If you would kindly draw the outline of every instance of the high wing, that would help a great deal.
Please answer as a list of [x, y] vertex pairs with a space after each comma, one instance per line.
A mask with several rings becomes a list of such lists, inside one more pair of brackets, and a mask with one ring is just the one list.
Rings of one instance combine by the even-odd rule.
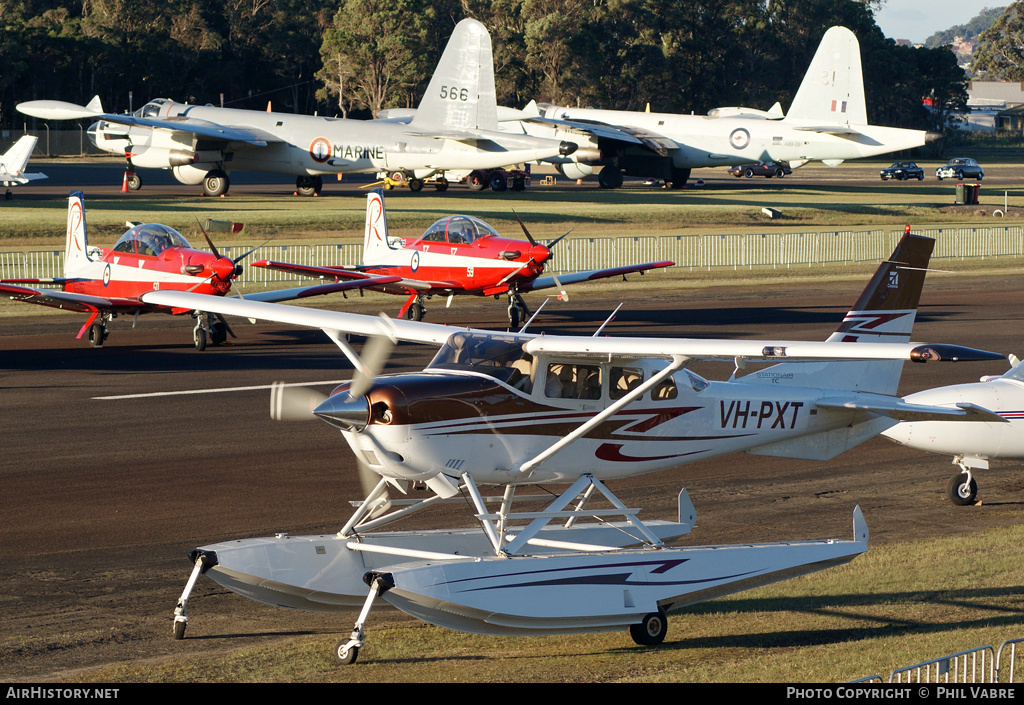
[[[286, 263], [267, 260], [260, 260], [249, 265], [300, 275], [319, 278], [348, 279], [360, 281], [364, 280], [370, 276], [360, 271], [358, 267], [327, 267]], [[418, 280], [405, 279], [398, 277], [386, 277], [394, 282], [396, 286], [383, 286], [382, 283], [364, 284], [364, 287], [388, 293], [407, 293], [417, 291], [426, 291], [433, 288], [451, 287], [451, 282], [429, 282]], [[391, 282], [382, 282], [386, 284]]]
[[[1001, 360], [1004, 356], [957, 346], [908, 343], [859, 343], [720, 339], [592, 337], [533, 335], [524, 335], [524, 350], [529, 353], [549, 353], [598, 357], [671, 358], [715, 359], [728, 360], [739, 358], [770, 361], [789, 360], [911, 360], [920, 362], [940, 360]], [[154, 291], [141, 296], [143, 302], [272, 321], [332, 331], [366, 335], [387, 334], [402, 341], [441, 345], [455, 332], [466, 332], [473, 329], [405, 320], [381, 319], [358, 314], [295, 307], [252, 301], [227, 299], [186, 292]]]
[[589, 281], [672, 266], [674, 262], [668, 261], [658, 261], [649, 263], [571, 273], [562, 275], [541, 277], [531, 281], [526, 281], [519, 285], [519, 291], [524, 292], [534, 291]]
[[514, 122], [549, 126], [565, 130], [576, 131], [591, 135], [599, 140], [617, 142], [624, 146], [643, 146], [661, 156], [666, 156], [669, 150], [679, 149], [678, 143], [665, 136], [636, 126], [614, 125], [596, 120], [566, 119], [543, 116], [541, 111], [557, 107], [549, 104], [538, 105], [535, 101], [531, 101], [520, 111], [507, 109], [499, 114], [503, 122], [509, 123]]
[[29, 101], [18, 105], [18, 111], [37, 118], [59, 120], [89, 118], [136, 127], [146, 127], [190, 134], [205, 138], [230, 142], [238, 142], [258, 147], [265, 146], [269, 143], [283, 142], [280, 138], [257, 128], [230, 126], [183, 116], [163, 118], [155, 117], [142, 117], [134, 115], [104, 113], [102, 109], [97, 95], [86, 107], [64, 101], [48, 100]]

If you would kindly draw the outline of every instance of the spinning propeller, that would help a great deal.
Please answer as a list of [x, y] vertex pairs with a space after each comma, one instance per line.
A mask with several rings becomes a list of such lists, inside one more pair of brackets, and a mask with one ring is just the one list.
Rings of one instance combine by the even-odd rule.
[[[568, 235], [572, 230], [568, 231], [554, 240], [547, 246], [540, 245], [534, 238], [513, 208], [513, 213], [520, 225], [527, 239], [531, 244], [531, 258], [518, 269], [511, 273], [501, 281], [503, 283], [517, 274], [531, 262], [543, 265], [543, 263], [549, 260], [553, 254], [553, 250], [554, 246]], [[559, 290], [562, 300], [568, 301], [568, 293], [554, 274], [551, 274], [552, 278]], [[542, 248], [547, 251], [547, 255], [538, 263], [533, 254], [536, 248]]]

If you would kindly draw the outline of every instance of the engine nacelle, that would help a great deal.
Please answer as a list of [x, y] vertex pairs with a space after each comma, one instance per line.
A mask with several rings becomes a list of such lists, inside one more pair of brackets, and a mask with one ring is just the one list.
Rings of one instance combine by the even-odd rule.
[[164, 168], [191, 165], [196, 161], [195, 151], [147, 146], [133, 146], [127, 149], [127, 154], [130, 158], [133, 165], [144, 168]]
[[555, 165], [556, 169], [564, 176], [571, 179], [579, 179], [594, 175], [596, 171], [592, 165], [575, 162], [559, 164]]
[[216, 164], [210, 163], [202, 163], [183, 166], [175, 166], [171, 168], [172, 175], [182, 184], [191, 185], [200, 185], [210, 171], [219, 168]]

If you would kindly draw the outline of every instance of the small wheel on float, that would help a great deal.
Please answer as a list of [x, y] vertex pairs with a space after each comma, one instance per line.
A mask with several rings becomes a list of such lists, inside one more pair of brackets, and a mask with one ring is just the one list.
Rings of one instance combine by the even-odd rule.
[[659, 611], [645, 615], [641, 622], [630, 626], [629, 631], [635, 643], [644, 646], [655, 646], [662, 643], [667, 633], [667, 617], [664, 611], [659, 609]]

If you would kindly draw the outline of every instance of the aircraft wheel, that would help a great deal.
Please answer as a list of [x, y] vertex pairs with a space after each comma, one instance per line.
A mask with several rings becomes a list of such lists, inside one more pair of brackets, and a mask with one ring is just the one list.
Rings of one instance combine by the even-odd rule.
[[358, 656], [359, 647], [355, 646], [348, 647], [349, 639], [342, 639], [337, 642], [334, 651], [334, 655], [336, 660], [339, 665], [350, 665], [356, 661]]
[[174, 640], [180, 640], [184, 639], [187, 623], [184, 621], [175, 621], [173, 626], [174, 636]]
[[663, 610], [659, 610], [658, 612], [645, 615], [643, 619], [639, 624], [631, 625], [629, 629], [631, 636], [636, 643], [643, 646], [656, 646], [663, 642], [667, 631], [667, 617]]
[[135, 172], [131, 172], [127, 174], [127, 188], [133, 191], [141, 189], [142, 183], [141, 179]]
[[612, 165], [606, 165], [600, 172], [598, 176], [599, 185], [603, 188], [609, 189], [613, 189], [621, 187], [623, 182], [622, 172], [619, 168]]
[[299, 195], [304, 196], [313, 196], [320, 192], [317, 186], [316, 178], [308, 176], [299, 176], [296, 180], [296, 190]]
[[691, 169], [685, 169], [673, 168], [672, 173], [671, 188], [676, 189], [682, 188], [687, 182], [691, 174]]
[[203, 181], [203, 187], [204, 195], [214, 197], [225, 195], [229, 187], [229, 180], [227, 174], [220, 170], [213, 170], [208, 172]]
[[513, 304], [508, 307], [508, 317], [510, 329], [515, 330], [519, 328], [521, 310], [517, 304]]
[[447, 190], [449, 186], [449, 182], [443, 178], [441, 178], [435, 181], [435, 189], [439, 192], [443, 192]]
[[406, 317], [410, 320], [420, 321], [423, 319], [425, 311], [423, 305], [417, 302], [411, 305], [407, 311]]
[[195, 346], [198, 351], [205, 351], [207, 344], [207, 338], [206, 331], [201, 327], [197, 327], [194, 331], [194, 342]]
[[90, 326], [88, 335], [90, 343], [94, 347], [102, 347], [107, 335], [106, 331], [101, 323], [95, 323]]
[[959, 506], [965, 506], [974, 504], [977, 494], [978, 487], [975, 479], [971, 477], [968, 483], [968, 473], [959, 473], [952, 478], [949, 483], [947, 493], [950, 500], [955, 504]]
[[423, 188], [424, 183], [422, 179], [416, 178], [412, 178], [408, 180], [408, 184], [410, 191], [415, 192], [420, 192]]

